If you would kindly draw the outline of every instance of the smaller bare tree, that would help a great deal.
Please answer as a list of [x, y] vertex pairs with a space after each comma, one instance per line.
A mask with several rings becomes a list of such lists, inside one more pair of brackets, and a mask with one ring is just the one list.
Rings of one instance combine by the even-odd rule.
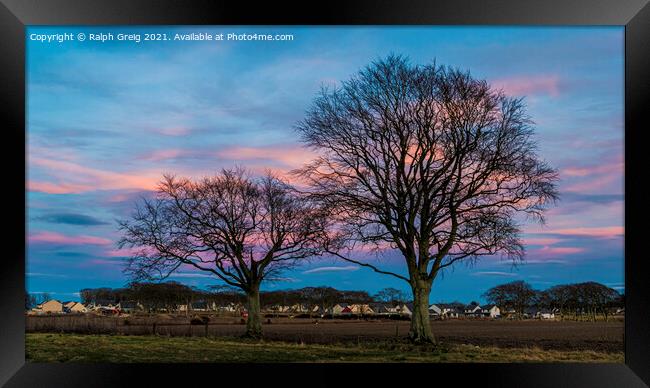
[[396, 304], [400, 303], [404, 303], [407, 301], [408, 297], [404, 291], [393, 288], [385, 288], [381, 290], [375, 295], [374, 294], [374, 299], [383, 302]]
[[523, 281], [514, 281], [512, 282], [496, 286], [488, 290], [484, 295], [486, 300], [497, 305], [501, 308], [514, 309], [517, 316], [521, 319], [523, 316], [525, 308], [530, 306], [535, 299], [536, 291], [527, 283]]
[[129, 258], [125, 271], [133, 279], [163, 279], [184, 266], [212, 274], [226, 284], [243, 290], [247, 297], [248, 318], [246, 336], [261, 337], [260, 302], [259, 295], [261, 282], [295, 265], [298, 260], [319, 254], [321, 234], [325, 227], [325, 218], [320, 210], [301, 197], [289, 185], [270, 173], [259, 179], [252, 178], [243, 168], [232, 170], [223, 170], [219, 175], [194, 182], [188, 179], [178, 179], [172, 176], [165, 176], [158, 189], [157, 196], [138, 205], [130, 220], [121, 221], [119, 226], [124, 235], [118, 243], [119, 247], [139, 248], [136, 254]]

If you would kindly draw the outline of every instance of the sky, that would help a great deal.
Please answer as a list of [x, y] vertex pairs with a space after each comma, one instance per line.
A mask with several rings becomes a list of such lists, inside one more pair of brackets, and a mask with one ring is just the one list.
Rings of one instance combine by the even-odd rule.
[[[436, 278], [430, 301], [483, 301], [482, 294], [493, 285], [524, 279], [537, 289], [574, 282], [597, 281], [624, 292], [624, 28], [616, 27], [220, 27], [28, 27], [27, 32], [27, 240], [26, 279], [28, 293], [49, 293], [60, 300], [78, 300], [80, 288], [121, 287], [129, 281], [121, 272], [127, 251], [117, 249], [117, 220], [127, 218], [139, 198], [149, 196], [164, 172], [196, 179], [239, 164], [258, 172], [268, 167], [281, 174], [310, 161], [316, 154], [300, 145], [294, 128], [322, 86], [335, 87], [371, 62], [391, 54], [404, 54], [415, 64], [438, 63], [464, 69], [510, 95], [525, 97], [542, 158], [559, 171], [560, 203], [548, 211], [546, 225], [531, 223], [523, 225], [526, 262], [515, 266], [497, 257], [487, 257], [472, 265], [459, 263]], [[268, 290], [327, 285], [341, 289], [367, 290], [371, 294], [387, 286], [408, 290], [406, 282], [331, 258], [315, 258], [262, 287]], [[31, 35], [33, 34], [80, 33], [166, 33], [171, 38], [177, 32], [294, 34], [292, 41], [84, 41], [44, 42], [30, 39]], [[185, 271], [168, 279], [203, 288], [219, 282], [208, 274]], [[405, 274], [405, 263], [396, 252], [387, 252], [368, 260], [385, 269]]]

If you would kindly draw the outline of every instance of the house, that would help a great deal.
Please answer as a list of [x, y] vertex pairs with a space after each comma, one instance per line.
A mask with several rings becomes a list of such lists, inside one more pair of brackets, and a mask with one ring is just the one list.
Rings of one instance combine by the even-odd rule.
[[415, 310], [412, 303], [408, 302], [410, 303], [403, 303], [397, 306], [399, 309], [399, 313], [403, 315], [407, 315], [409, 316], [413, 315], [413, 310]]
[[555, 317], [555, 313], [551, 310], [543, 309], [538, 311], [535, 317], [541, 319], [554, 319]]
[[446, 304], [440, 303], [438, 304], [433, 304], [429, 306], [429, 312], [431, 316], [444, 319], [445, 318], [458, 318], [462, 311], [458, 309], [455, 305], [451, 304]]
[[63, 305], [60, 301], [56, 300], [51, 300], [44, 302], [37, 306], [34, 310], [39, 313], [49, 314], [56, 313], [62, 313], [64, 312]]
[[428, 309], [431, 316], [440, 317], [443, 315], [443, 309], [439, 306], [435, 304], [431, 304]]
[[384, 305], [386, 304], [382, 303], [373, 302], [368, 304], [371, 310], [372, 310], [372, 314], [377, 315], [381, 315], [386, 314], [386, 311]]
[[395, 304], [385, 303], [378, 309], [382, 311], [382, 314], [395, 315], [395, 314], [411, 316], [414, 308], [412, 303], [401, 303]]
[[82, 304], [78, 302], [69, 302], [65, 304], [64, 305], [64, 311], [68, 313], [84, 313], [88, 312], [88, 309]]
[[369, 308], [372, 310], [372, 314], [377, 315], [386, 315], [390, 314], [390, 310], [393, 306], [388, 303], [380, 302], [376, 302], [378, 303], [372, 303], [368, 304]]
[[277, 313], [286, 313], [290, 311], [291, 310], [291, 306], [276, 304], [277, 305], [272, 305], [266, 308], [267, 311]]
[[493, 318], [500, 317], [501, 313], [499, 307], [495, 305], [490, 305], [482, 307], [481, 308], [481, 313], [483, 317], [489, 318]]
[[332, 315], [338, 315], [342, 314], [343, 310], [347, 308], [349, 304], [345, 303], [336, 303], [330, 310]]
[[306, 306], [305, 305], [296, 303], [297, 304], [295, 304], [291, 306], [289, 311], [293, 313], [309, 313], [310, 309]]
[[400, 314], [401, 311], [400, 306], [400, 305], [387, 304], [385, 307], [386, 312], [389, 314]]
[[349, 306], [348, 306], [352, 313], [353, 314], [373, 314], [374, 311], [372, 309], [369, 304], [353, 304]]
[[341, 310], [340, 315], [348, 315], [352, 314], [352, 310], [348, 305]]
[[464, 316], [464, 313], [462, 308], [452, 306], [448, 308], [450, 309], [449, 310], [447, 313], [447, 317], [450, 318], [459, 318]]
[[474, 318], [483, 316], [482, 315], [481, 307], [480, 305], [475, 303], [472, 303], [464, 307], [463, 312], [466, 317], [472, 317]]
[[98, 311], [104, 309], [115, 309], [120, 304], [118, 303], [114, 303], [114, 301], [106, 300], [98, 300], [91, 303], [86, 306], [89, 310], [96, 311]]

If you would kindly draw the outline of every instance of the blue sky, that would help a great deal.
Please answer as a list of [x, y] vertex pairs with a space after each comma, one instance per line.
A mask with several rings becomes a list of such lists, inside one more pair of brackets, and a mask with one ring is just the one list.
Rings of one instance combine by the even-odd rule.
[[[28, 236], [27, 281], [28, 292], [48, 292], [60, 299], [77, 299], [79, 289], [87, 287], [119, 287], [127, 282], [120, 270], [125, 253], [116, 249], [116, 219], [127, 217], [139, 197], [148, 195], [164, 172], [197, 178], [240, 163], [258, 172], [267, 167], [283, 174], [315, 156], [298, 143], [293, 129], [322, 85], [335, 86], [374, 60], [392, 53], [407, 55], [413, 63], [424, 64], [432, 61], [468, 70], [511, 95], [524, 96], [535, 123], [541, 156], [559, 170], [561, 202], [549, 212], [546, 226], [531, 224], [524, 226], [528, 262], [515, 268], [497, 258], [486, 258], [472, 266], [458, 265], [435, 280], [431, 301], [476, 300], [492, 285], [522, 279], [541, 289], [557, 284], [593, 280], [624, 290], [623, 219], [623, 189], [624, 167], [623, 133], [624, 28], [615, 27], [408, 27], [29, 27], [26, 35], [71, 32], [185, 33], [189, 32], [294, 34], [294, 41], [150, 42], [82, 42], [44, 43], [27, 39]], [[323, 285], [374, 292], [388, 286], [407, 289], [405, 283], [338, 260], [317, 258], [265, 287], [273, 289]], [[404, 265], [393, 251], [371, 259], [390, 270], [403, 272]], [[181, 273], [172, 279], [201, 287], [216, 282], [205, 274]]]

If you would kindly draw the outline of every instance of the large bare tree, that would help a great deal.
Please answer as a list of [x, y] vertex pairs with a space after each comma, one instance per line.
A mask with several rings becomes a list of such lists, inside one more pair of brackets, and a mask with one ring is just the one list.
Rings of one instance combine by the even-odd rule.
[[[435, 341], [429, 324], [428, 301], [433, 281], [442, 270], [462, 260], [474, 260], [481, 256], [500, 253], [516, 261], [524, 256], [517, 219], [533, 218], [542, 222], [544, 209], [558, 198], [555, 185], [558, 173], [538, 157], [533, 136], [534, 131], [523, 100], [509, 97], [466, 72], [434, 64], [422, 66], [411, 65], [408, 59], [400, 56], [390, 56], [371, 64], [337, 88], [323, 89], [297, 127], [305, 144], [321, 152], [321, 156], [296, 172], [310, 187], [311, 197], [328, 207], [338, 226], [328, 243], [327, 251], [341, 258], [406, 281], [412, 290], [414, 301], [410, 338], [415, 342]], [[381, 249], [390, 248], [399, 250], [404, 259], [407, 275], [385, 270], [367, 261], [360, 261], [352, 249], [360, 244]]]
[[326, 222], [319, 210], [297, 194], [288, 184], [270, 174], [258, 179], [252, 178], [244, 169], [222, 170], [220, 175], [197, 181], [166, 176], [159, 186], [156, 198], [139, 203], [131, 219], [119, 222], [123, 235], [118, 246], [139, 248], [136, 254], [129, 258], [125, 271], [134, 279], [164, 279], [179, 268], [188, 267], [212, 274], [226, 284], [243, 290], [247, 294], [248, 314], [246, 336], [261, 337], [260, 306], [259, 294], [262, 281], [276, 276], [302, 259], [318, 254], [320, 237]]

